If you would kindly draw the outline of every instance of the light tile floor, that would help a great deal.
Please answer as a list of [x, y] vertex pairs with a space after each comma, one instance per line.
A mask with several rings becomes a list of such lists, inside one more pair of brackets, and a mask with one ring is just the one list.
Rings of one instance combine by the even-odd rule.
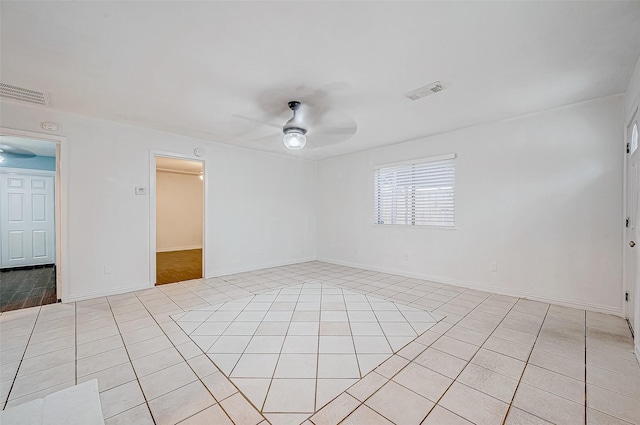
[[[307, 420], [305, 414], [293, 419], [309, 424], [491, 424], [640, 424], [640, 368], [633, 354], [631, 335], [622, 318], [403, 277], [317, 262], [313, 262], [203, 280], [188, 281], [138, 292], [68, 304], [55, 304], [0, 314], [0, 396], [5, 409], [94, 378], [98, 380], [103, 412], [107, 424], [268, 424], [247, 395], [261, 388], [249, 385], [241, 392], [169, 316], [312, 281], [414, 307], [446, 317], [346, 390]], [[275, 424], [291, 419], [274, 414], [268, 419]]]
[[[432, 314], [416, 308], [314, 281], [309, 281], [302, 284], [283, 288], [172, 316], [175, 321], [264, 416], [273, 423], [299, 423], [303, 421], [402, 348], [435, 325], [437, 321]], [[439, 320], [445, 316], [435, 315]]]

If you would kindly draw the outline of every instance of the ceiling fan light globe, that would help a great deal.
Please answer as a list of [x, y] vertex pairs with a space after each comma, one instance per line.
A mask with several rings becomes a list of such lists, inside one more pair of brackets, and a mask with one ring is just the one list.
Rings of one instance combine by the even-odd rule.
[[286, 148], [292, 150], [298, 150], [303, 148], [306, 143], [306, 139], [305, 135], [299, 132], [289, 132], [283, 135], [283, 142]]

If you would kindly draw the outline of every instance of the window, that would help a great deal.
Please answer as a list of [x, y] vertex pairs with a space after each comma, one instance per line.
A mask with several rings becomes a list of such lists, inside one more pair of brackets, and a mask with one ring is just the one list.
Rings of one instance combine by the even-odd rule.
[[377, 224], [410, 225], [420, 225], [444, 227], [451, 227], [455, 226], [454, 213], [455, 171], [455, 154], [424, 159], [409, 163], [396, 164], [376, 169], [374, 175], [375, 219]]

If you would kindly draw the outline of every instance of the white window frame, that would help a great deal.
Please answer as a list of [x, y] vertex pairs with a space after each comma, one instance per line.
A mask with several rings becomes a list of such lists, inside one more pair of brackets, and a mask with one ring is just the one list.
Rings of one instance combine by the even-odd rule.
[[415, 228], [423, 228], [440, 229], [453, 230], [457, 229], [456, 224], [455, 199], [455, 167], [454, 170], [454, 186], [453, 190], [454, 196], [454, 204], [453, 221], [452, 225], [425, 224], [411, 223], [379, 223], [379, 215], [376, 203], [376, 197], [377, 183], [376, 176], [378, 171], [385, 168], [390, 168], [414, 165], [422, 165], [431, 162], [435, 162], [445, 160], [456, 160], [457, 154], [447, 154], [443, 155], [429, 157], [399, 162], [379, 164], [372, 167], [372, 182], [371, 186], [373, 190], [372, 197], [372, 225], [376, 227], [385, 228], [392, 227]]

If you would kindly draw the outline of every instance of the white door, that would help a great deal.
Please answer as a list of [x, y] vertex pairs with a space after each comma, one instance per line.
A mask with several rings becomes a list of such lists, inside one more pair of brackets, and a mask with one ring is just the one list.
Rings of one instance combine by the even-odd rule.
[[1, 243], [0, 268], [4, 268], [55, 263], [54, 177], [42, 175], [0, 174], [0, 221]]
[[[637, 293], [639, 288], [638, 281], [639, 276], [640, 238], [639, 208], [640, 188], [640, 150], [638, 150], [638, 130], [637, 115], [635, 116], [627, 130], [628, 151], [627, 158], [627, 209], [626, 214], [627, 218], [625, 255], [626, 267], [625, 285], [626, 305], [625, 312], [631, 326], [636, 327], [638, 295]], [[638, 328], [633, 330], [638, 333]]]

